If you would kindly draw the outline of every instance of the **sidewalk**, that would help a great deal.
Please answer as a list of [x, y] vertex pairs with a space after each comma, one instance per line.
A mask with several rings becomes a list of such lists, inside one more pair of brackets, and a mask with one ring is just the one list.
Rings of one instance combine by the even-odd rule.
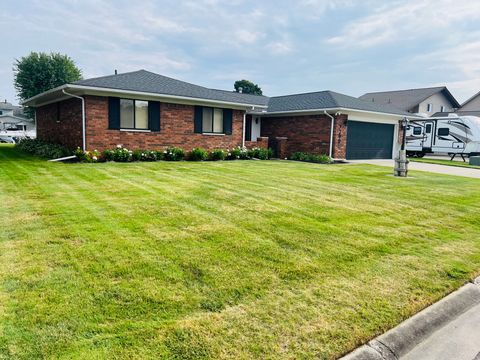
[[464, 360], [473, 360], [478, 356], [480, 360], [480, 303], [434, 333], [422, 343], [414, 348], [401, 359], [408, 360], [416, 360], [420, 359], [429, 360], [449, 360], [453, 359]]
[[469, 283], [385, 333], [372, 340], [368, 343], [342, 358], [344, 360], [475, 360], [480, 360], [480, 276], [473, 283]]

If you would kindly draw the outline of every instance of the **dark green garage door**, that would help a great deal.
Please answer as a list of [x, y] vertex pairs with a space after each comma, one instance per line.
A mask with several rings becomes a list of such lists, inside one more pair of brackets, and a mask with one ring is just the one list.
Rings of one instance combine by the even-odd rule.
[[346, 159], [390, 159], [392, 156], [393, 136], [394, 132], [394, 125], [373, 123], [354, 121], [348, 121], [347, 126], [347, 144]]

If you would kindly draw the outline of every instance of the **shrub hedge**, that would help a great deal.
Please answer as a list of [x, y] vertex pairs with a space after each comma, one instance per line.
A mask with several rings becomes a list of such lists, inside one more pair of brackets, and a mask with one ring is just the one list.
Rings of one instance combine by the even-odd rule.
[[327, 155], [321, 154], [321, 155], [305, 153], [303, 152], [295, 152], [290, 158], [290, 160], [302, 161], [307, 162], [317, 163], [328, 164], [333, 162], [331, 158]]
[[96, 150], [83, 152], [79, 147], [74, 153], [80, 161], [90, 163], [110, 161], [121, 162], [146, 161], [157, 161], [161, 160], [168, 161], [180, 161], [185, 159], [191, 161], [202, 161], [209, 160], [211, 161], [255, 159], [266, 160], [271, 158], [273, 153], [271, 149], [255, 148], [249, 150], [239, 147], [229, 150], [219, 149], [215, 149], [210, 152], [202, 148], [195, 148], [191, 151], [187, 153], [182, 149], [177, 147], [170, 147], [162, 151], [150, 150], [137, 150], [133, 151], [119, 145], [115, 148], [100, 152]]
[[57, 144], [50, 143], [37, 139], [26, 138], [19, 141], [16, 145], [20, 150], [30, 154], [36, 156], [49, 159], [54, 159], [73, 155], [72, 151], [65, 147]]

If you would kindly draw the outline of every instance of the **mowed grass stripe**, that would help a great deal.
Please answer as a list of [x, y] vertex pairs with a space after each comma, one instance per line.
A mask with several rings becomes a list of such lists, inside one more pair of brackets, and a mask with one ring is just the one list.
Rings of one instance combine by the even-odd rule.
[[17, 222], [23, 212], [36, 219], [34, 226], [26, 222], [11, 233], [8, 271], [0, 273], [4, 314], [0, 336], [0, 354], [7, 358], [333, 358], [392, 326], [453, 289], [476, 274], [480, 266], [479, 223], [475, 219], [480, 198], [474, 180], [420, 173], [403, 182], [390, 176], [387, 169], [368, 166], [324, 166], [278, 161], [264, 162], [93, 164], [54, 164], [28, 158], [7, 147], [0, 147], [0, 179], [4, 185], [0, 200], [14, 183], [27, 189], [16, 205], [2, 210], [12, 216], [7, 225]]

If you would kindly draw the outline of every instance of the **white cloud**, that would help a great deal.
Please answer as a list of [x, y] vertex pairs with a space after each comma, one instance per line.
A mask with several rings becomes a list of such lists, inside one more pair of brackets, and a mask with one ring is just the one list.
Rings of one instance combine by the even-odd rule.
[[[468, 0], [408, 0], [406, 1], [398, 1], [381, 6], [372, 14], [359, 19], [355, 19], [345, 26], [341, 33], [328, 39], [327, 43], [344, 47], [370, 47], [389, 42], [394, 43], [399, 40], [412, 40], [424, 35], [437, 35], [451, 27], [460, 27], [464, 22], [480, 20], [480, 2]], [[450, 34], [446, 31], [443, 35], [446, 37]]]
[[274, 42], [267, 44], [267, 49], [272, 53], [278, 55], [290, 53], [292, 49], [291, 45], [285, 42], [277, 41], [279, 42]]
[[[422, 68], [443, 74], [445, 78], [450, 78], [453, 73], [456, 80], [448, 81], [448, 86], [454, 95], [462, 102], [480, 90], [480, 39], [480, 32], [474, 32], [464, 37], [465, 42], [450, 47], [419, 55], [412, 57], [412, 62], [417, 64]], [[445, 85], [445, 82], [437, 84], [438, 85]]]

